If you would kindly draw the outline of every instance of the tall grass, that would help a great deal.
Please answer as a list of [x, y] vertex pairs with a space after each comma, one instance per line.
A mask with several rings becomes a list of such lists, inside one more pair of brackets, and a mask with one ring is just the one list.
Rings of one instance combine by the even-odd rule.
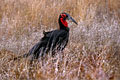
[[[120, 8], [120, 0], [56, 0], [58, 1], [52, 0], [1, 0], [0, 3], [0, 80], [6, 80], [26, 79], [31, 80], [29, 79], [44, 80], [120, 80], [120, 20], [120, 16], [119, 12]], [[16, 61], [12, 60], [14, 57], [28, 52], [28, 51], [34, 44], [38, 42], [43, 35], [42, 32], [44, 30], [48, 31], [54, 29], [59, 28], [58, 19], [60, 12], [67, 12], [80, 24], [77, 26], [73, 24], [69, 24], [70, 28], [70, 37], [68, 45], [62, 53], [58, 53], [55, 57], [46, 56], [46, 58], [42, 61], [36, 61], [33, 65], [29, 65], [29, 59], [23, 59]]]

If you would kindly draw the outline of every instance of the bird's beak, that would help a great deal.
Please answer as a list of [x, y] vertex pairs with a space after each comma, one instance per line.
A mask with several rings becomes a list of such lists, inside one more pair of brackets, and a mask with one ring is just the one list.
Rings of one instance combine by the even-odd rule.
[[77, 25], [79, 24], [70, 16], [69, 15], [68, 20], [70, 20], [76, 24]]

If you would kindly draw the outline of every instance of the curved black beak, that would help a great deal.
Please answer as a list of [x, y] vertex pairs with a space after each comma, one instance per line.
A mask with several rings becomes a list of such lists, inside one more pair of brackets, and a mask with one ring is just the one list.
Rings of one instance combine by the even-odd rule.
[[70, 16], [69, 15], [68, 20], [70, 20], [76, 24], [77, 25], [79, 24]]

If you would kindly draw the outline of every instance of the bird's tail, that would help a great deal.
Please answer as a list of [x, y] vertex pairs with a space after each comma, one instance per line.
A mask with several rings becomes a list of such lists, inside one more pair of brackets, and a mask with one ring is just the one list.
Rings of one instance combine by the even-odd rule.
[[22, 58], [26, 58], [31, 55], [28, 53], [26, 53], [24, 54], [14, 58], [14, 60], [20, 59]]

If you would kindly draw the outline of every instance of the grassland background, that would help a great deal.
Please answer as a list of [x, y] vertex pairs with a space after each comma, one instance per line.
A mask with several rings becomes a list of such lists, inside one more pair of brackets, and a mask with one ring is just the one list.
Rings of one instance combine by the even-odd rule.
[[[120, 80], [120, 0], [0, 0], [0, 80], [19, 80], [23, 79], [32, 80]], [[63, 53], [57, 54], [54, 58], [49, 56], [43, 61], [35, 62], [33, 66], [29, 66], [29, 59], [24, 59], [16, 61], [11, 60], [16, 56], [26, 53], [35, 43], [39, 41], [43, 34], [42, 35], [43, 30], [49, 31], [54, 29], [59, 28], [58, 21], [58, 17], [61, 12], [66, 12], [70, 14], [80, 25], [69, 24], [70, 28], [70, 37], [68, 45]]]

